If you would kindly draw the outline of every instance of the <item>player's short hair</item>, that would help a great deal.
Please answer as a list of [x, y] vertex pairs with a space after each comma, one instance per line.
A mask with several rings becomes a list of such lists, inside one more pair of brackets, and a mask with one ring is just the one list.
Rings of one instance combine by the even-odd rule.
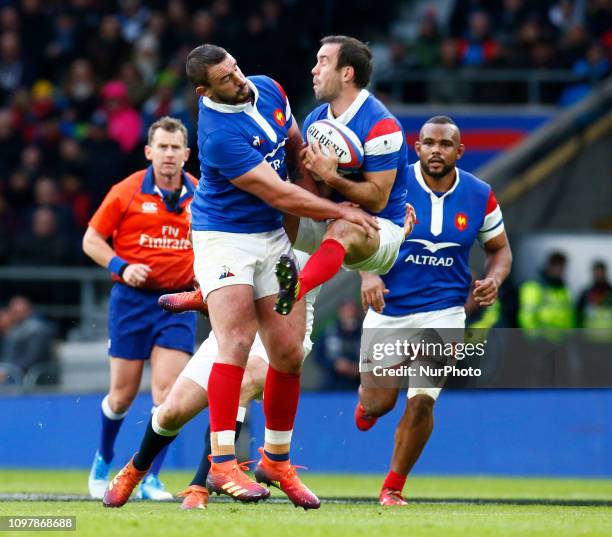
[[458, 128], [456, 124], [453, 119], [448, 116], [442, 115], [437, 115], [428, 119], [424, 124], [447, 124], [452, 125]]
[[209, 67], [221, 63], [226, 57], [228, 53], [224, 48], [211, 44], [205, 44], [197, 47], [191, 51], [187, 57], [186, 64], [186, 72], [189, 79], [194, 87], [203, 86], [208, 86], [209, 82], [208, 75], [208, 71]]
[[167, 116], [164, 116], [152, 124], [148, 130], [147, 143], [151, 146], [156, 129], [161, 129], [171, 133], [178, 132], [182, 132], [186, 148], [188, 144], [188, 133], [187, 129], [181, 120]]
[[353, 67], [355, 73], [354, 78], [355, 85], [361, 89], [367, 87], [370, 81], [372, 70], [372, 53], [367, 44], [355, 38], [342, 35], [332, 35], [321, 38], [321, 45], [330, 44], [340, 44], [336, 69], [348, 66]]

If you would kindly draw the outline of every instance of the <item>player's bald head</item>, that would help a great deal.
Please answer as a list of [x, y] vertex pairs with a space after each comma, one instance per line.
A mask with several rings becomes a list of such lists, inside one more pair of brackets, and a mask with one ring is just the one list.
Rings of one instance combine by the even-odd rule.
[[196, 89], [199, 86], [209, 86], [209, 81], [208, 72], [210, 67], [221, 63], [228, 55], [227, 51], [223, 48], [212, 44], [205, 44], [197, 47], [190, 52], [186, 61], [186, 72], [189, 79]]
[[451, 138], [454, 143], [458, 146], [461, 142], [460, 137], [460, 131], [453, 119], [448, 116], [442, 115], [438, 115], [430, 118], [423, 124], [420, 130], [419, 137], [421, 139], [429, 135], [432, 129], [438, 130], [442, 129], [446, 131], [446, 135]]

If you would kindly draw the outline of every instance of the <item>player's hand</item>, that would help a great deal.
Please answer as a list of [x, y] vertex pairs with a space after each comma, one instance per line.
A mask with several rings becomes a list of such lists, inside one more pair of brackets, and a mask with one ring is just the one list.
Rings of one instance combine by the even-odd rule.
[[306, 169], [310, 171], [313, 176], [318, 176], [319, 179], [327, 184], [330, 184], [332, 178], [336, 177], [338, 165], [338, 156], [331, 150], [327, 156], [323, 154], [319, 142], [314, 142], [306, 147], [304, 153], [303, 162]]
[[492, 278], [489, 277], [482, 280], [477, 280], [474, 282], [473, 297], [479, 306], [484, 307], [492, 305], [498, 297], [498, 283]]
[[363, 229], [369, 238], [374, 238], [379, 231], [380, 227], [376, 218], [362, 210], [362, 209], [351, 204], [341, 203], [343, 204], [339, 204], [342, 213], [340, 218], [357, 225]]
[[406, 210], [404, 224], [404, 236], [405, 238], [410, 235], [414, 228], [416, 221], [416, 214], [414, 208], [411, 204], [407, 203], [406, 206]]
[[380, 276], [366, 272], [360, 273], [362, 279], [361, 290], [362, 305], [364, 312], [367, 312], [370, 305], [377, 313], [381, 313], [384, 310], [385, 304], [384, 296], [389, 293], [389, 290], [385, 288], [384, 282]]
[[151, 270], [150, 266], [142, 264], [129, 264], [125, 269], [122, 277], [125, 283], [133, 287], [139, 287], [143, 285], [146, 281]]

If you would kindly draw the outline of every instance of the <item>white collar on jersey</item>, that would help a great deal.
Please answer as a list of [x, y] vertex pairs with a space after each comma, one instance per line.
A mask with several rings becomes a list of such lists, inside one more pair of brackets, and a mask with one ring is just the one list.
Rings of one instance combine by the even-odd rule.
[[250, 100], [244, 103], [233, 105], [218, 103], [205, 96], [202, 99], [203, 104], [207, 107], [222, 113], [239, 113], [252, 108], [257, 102], [259, 95], [257, 88], [248, 78], [247, 83], [251, 90], [253, 91], [254, 97], [253, 101]]
[[331, 105], [328, 105], [327, 115], [329, 119], [333, 119], [345, 125], [346, 125], [350, 122], [367, 99], [370, 94], [366, 89], [362, 89], [354, 100], [344, 113], [337, 117], [334, 117], [331, 109]]
[[437, 196], [429, 187], [425, 181], [422, 174], [420, 163], [418, 160], [414, 165], [415, 174], [417, 181], [424, 190], [430, 194], [430, 197], [440, 200], [443, 199], [454, 191], [457, 187], [460, 181], [460, 173], [459, 169], [455, 166], [456, 179], [452, 187], [446, 192], [441, 196]]

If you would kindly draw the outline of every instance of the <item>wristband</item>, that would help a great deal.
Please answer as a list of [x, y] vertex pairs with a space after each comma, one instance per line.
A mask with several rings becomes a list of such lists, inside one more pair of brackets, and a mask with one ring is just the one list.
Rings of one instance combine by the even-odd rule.
[[130, 264], [119, 256], [114, 256], [110, 261], [107, 268], [108, 268], [110, 272], [122, 277], [124, 271], [127, 267]]

